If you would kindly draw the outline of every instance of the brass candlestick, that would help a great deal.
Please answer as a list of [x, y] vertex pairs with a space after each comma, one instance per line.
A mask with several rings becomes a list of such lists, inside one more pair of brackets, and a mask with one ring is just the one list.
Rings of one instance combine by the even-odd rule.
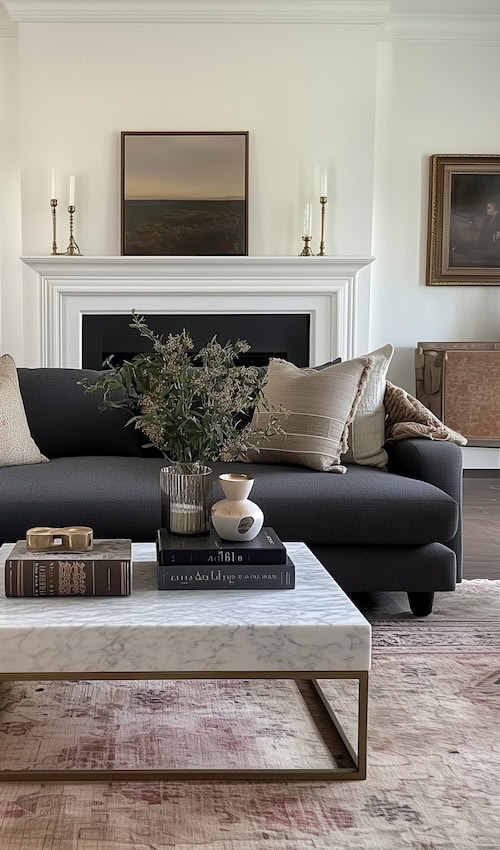
[[326, 256], [324, 237], [325, 213], [325, 208], [327, 201], [327, 196], [320, 196], [321, 210], [321, 239], [319, 249], [318, 256]]
[[74, 215], [76, 208], [73, 204], [68, 206], [69, 218], [69, 240], [68, 247], [66, 253], [68, 255], [74, 256], [75, 255], [81, 255], [80, 250], [75, 240], [73, 235], [74, 219]]
[[304, 242], [305, 243], [303, 248], [299, 255], [300, 256], [313, 256], [313, 252], [312, 252], [309, 244], [311, 241], [312, 236], [308, 236], [304, 235], [302, 238]]
[[51, 255], [58, 255], [57, 247], [56, 234], [56, 209], [58, 200], [54, 198], [50, 200], [52, 220], [52, 248]]

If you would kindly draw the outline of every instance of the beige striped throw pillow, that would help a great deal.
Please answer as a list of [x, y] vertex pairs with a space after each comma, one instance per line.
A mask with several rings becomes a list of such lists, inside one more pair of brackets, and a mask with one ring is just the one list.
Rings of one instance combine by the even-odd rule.
[[[246, 462], [281, 463], [302, 465], [320, 471], [339, 471], [340, 454], [346, 451], [348, 427], [354, 416], [373, 364], [369, 356], [358, 358], [325, 368], [319, 371], [311, 368], [299, 368], [285, 360], [272, 359], [268, 368], [264, 394], [274, 409], [282, 405], [290, 411], [289, 416], [281, 422], [284, 432], [262, 442], [257, 449], [247, 450]], [[251, 429], [255, 430], [265, 427], [269, 413], [258, 406], [252, 419]]]

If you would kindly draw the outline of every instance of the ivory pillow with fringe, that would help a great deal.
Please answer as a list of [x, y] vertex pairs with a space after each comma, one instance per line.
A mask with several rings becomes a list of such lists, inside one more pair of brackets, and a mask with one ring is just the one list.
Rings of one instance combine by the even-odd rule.
[[[274, 409], [282, 405], [291, 413], [282, 421], [283, 433], [262, 442], [257, 449], [248, 449], [245, 460], [252, 463], [277, 463], [302, 465], [318, 471], [345, 472], [345, 467], [340, 466], [340, 455], [347, 450], [348, 427], [355, 414], [373, 365], [373, 358], [365, 356], [327, 367], [318, 371], [312, 368], [299, 368], [290, 362], [278, 359], [271, 359], [267, 373], [267, 379], [263, 393]], [[254, 412], [251, 424], [251, 430], [266, 428], [269, 413], [259, 405]]]
[[388, 457], [384, 448], [385, 438], [385, 417], [384, 396], [386, 385], [386, 376], [395, 348], [390, 343], [366, 355], [373, 359], [373, 366], [368, 379], [366, 387], [354, 418], [349, 427], [348, 440], [348, 449], [341, 459], [342, 463], [353, 463], [383, 468], [387, 465]]

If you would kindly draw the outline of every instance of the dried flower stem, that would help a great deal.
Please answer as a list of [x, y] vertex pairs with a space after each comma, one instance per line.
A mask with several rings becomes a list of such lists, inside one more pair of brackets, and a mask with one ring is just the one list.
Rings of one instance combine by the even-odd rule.
[[[146, 445], [153, 446], [172, 462], [202, 463], [219, 460], [228, 461], [244, 455], [248, 448], [258, 448], [259, 443], [281, 431], [280, 420], [288, 411], [271, 409], [262, 391], [265, 379], [256, 368], [234, 365], [238, 355], [251, 349], [245, 341], [239, 340], [221, 345], [215, 335], [198, 353], [193, 354], [193, 341], [186, 329], [177, 335], [159, 336], [150, 329], [144, 318], [133, 311], [130, 325], [152, 344], [152, 352], [139, 354], [119, 366], [114, 366], [110, 357], [106, 362], [107, 371], [92, 382], [86, 378], [80, 382], [87, 391], [103, 391], [102, 408], [118, 407], [130, 409], [132, 416], [129, 422], [142, 431], [149, 441]], [[269, 411], [269, 418], [265, 430], [252, 430], [249, 420], [257, 403]]]

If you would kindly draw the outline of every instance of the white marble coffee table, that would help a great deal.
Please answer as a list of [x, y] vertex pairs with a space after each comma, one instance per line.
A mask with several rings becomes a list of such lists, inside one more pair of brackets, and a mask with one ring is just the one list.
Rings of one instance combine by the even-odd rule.
[[[154, 544], [133, 544], [133, 591], [130, 597], [7, 599], [4, 592], [4, 563], [12, 544], [0, 546], [0, 680], [102, 679], [261, 678], [311, 680], [329, 718], [344, 743], [352, 761], [351, 767], [326, 769], [186, 770], [50, 770], [0, 771], [0, 779], [34, 781], [171, 779], [302, 780], [364, 779], [366, 775], [367, 707], [371, 646], [371, 626], [303, 543], [288, 543], [286, 547], [296, 566], [296, 588], [288, 591], [157, 591]], [[348, 741], [317, 679], [357, 679], [358, 683], [358, 728], [356, 752]]]

